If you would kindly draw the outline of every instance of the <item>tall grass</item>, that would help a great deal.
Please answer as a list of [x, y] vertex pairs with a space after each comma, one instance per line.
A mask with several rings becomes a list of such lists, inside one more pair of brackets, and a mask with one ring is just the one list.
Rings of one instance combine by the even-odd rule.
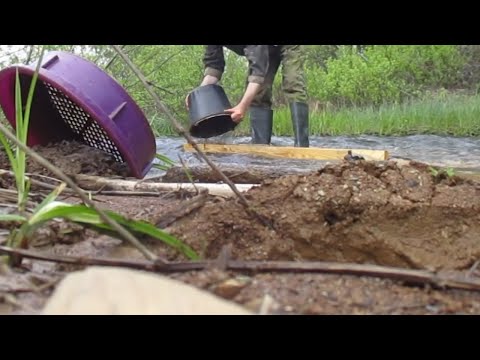
[[[460, 136], [480, 136], [480, 95], [471, 96], [455, 95], [448, 95], [444, 97], [439, 96], [419, 101], [414, 101], [397, 105], [383, 105], [378, 107], [350, 108], [343, 108], [336, 110], [312, 111], [310, 115], [310, 134], [315, 135], [335, 136], [342, 135], [361, 135], [368, 134], [386, 136], [401, 136], [415, 134], [430, 134]], [[275, 109], [274, 116], [274, 136], [293, 136], [293, 131], [289, 108], [286, 107]], [[236, 135], [250, 136], [248, 116], [235, 130]]]
[[[43, 48], [38, 59], [36, 70], [33, 76], [29, 91], [25, 108], [25, 113], [23, 113], [23, 107], [21, 90], [20, 85], [20, 76], [17, 68], [16, 72], [15, 93], [16, 125], [16, 137], [24, 146], [27, 142], [30, 116], [30, 112], [39, 71], [44, 52]], [[18, 203], [19, 211], [22, 212], [25, 210], [25, 204], [27, 200], [29, 191], [29, 181], [25, 174], [26, 170], [26, 153], [17, 146], [14, 152], [4, 135], [0, 131], [0, 140], [6, 152], [12, 167], [15, 177], [18, 196]]]

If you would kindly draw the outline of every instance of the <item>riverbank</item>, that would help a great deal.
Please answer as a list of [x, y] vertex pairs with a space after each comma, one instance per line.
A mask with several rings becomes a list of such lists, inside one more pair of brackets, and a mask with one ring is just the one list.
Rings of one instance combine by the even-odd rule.
[[[101, 208], [115, 211], [130, 218], [155, 224], [190, 246], [205, 260], [217, 260], [222, 249], [230, 247], [232, 261], [286, 261], [291, 266], [306, 266], [312, 261], [333, 261], [350, 270], [344, 273], [322, 274], [305, 271], [253, 271], [208, 266], [202, 270], [169, 273], [169, 277], [207, 291], [257, 313], [280, 314], [480, 314], [478, 274], [474, 269], [480, 253], [477, 239], [480, 234], [478, 208], [479, 182], [432, 169], [428, 165], [403, 161], [373, 162], [347, 162], [339, 161], [302, 175], [289, 175], [267, 180], [243, 194], [263, 219], [271, 221], [273, 230], [250, 218], [235, 198], [211, 196], [201, 199], [193, 194], [172, 191], [145, 196], [109, 196], [94, 192], [91, 199]], [[73, 271], [84, 270], [85, 266], [25, 259], [21, 269], [0, 268], [0, 314], [39, 314], [52, 296], [60, 281]], [[78, 226], [69, 228], [64, 222], [54, 222], [31, 237], [29, 250], [48, 257], [71, 256], [87, 259], [98, 258], [130, 262], [143, 259], [140, 252], [117, 238]], [[92, 150], [75, 146], [76, 152], [71, 154], [72, 144], [63, 143], [58, 146], [38, 150], [43, 156], [74, 160], [57, 163], [68, 174], [88, 173], [115, 178], [122, 175], [123, 169], [110, 162], [107, 155], [99, 154], [92, 163]], [[184, 257], [168, 246], [152, 239], [142, 239], [147, 247], [156, 254], [170, 261], [187, 261]], [[430, 287], [429, 278], [455, 276], [457, 289]], [[91, 295], [111, 304], [111, 311], [116, 312], [116, 299], [99, 293]], [[422, 271], [417, 283], [407, 276], [411, 270]], [[370, 273], [354, 273], [355, 265], [366, 265]], [[78, 199], [72, 194], [66, 194], [59, 200], [77, 203]], [[5, 225], [0, 236], [1, 244], [11, 229]], [[136, 291], [125, 288], [115, 296], [131, 295]], [[30, 164], [28, 170], [53, 176]], [[13, 185], [4, 178], [3, 186], [13, 190]], [[186, 206], [195, 200], [201, 200], [196, 207]], [[0, 168], [8, 168], [7, 160], [3, 159]], [[469, 283], [459, 291], [459, 282]], [[277, 163], [270, 159], [270, 166], [276, 169]], [[382, 266], [382, 273], [373, 265]]]
[[[310, 135], [339, 136], [371, 135], [392, 136], [402, 136], [416, 134], [423, 134], [461, 136], [480, 136], [480, 95], [438, 94], [425, 99], [413, 101], [401, 104], [393, 104], [377, 107], [329, 109], [327, 105], [322, 109], [311, 107], [310, 122]], [[293, 136], [289, 109], [285, 107], [275, 109], [274, 130], [274, 136]], [[155, 116], [151, 118], [152, 126], [157, 136], [170, 136], [176, 134], [174, 130], [162, 116]], [[250, 134], [248, 116], [233, 133], [238, 136], [246, 136]], [[186, 114], [179, 114], [180, 119], [187, 116]]]

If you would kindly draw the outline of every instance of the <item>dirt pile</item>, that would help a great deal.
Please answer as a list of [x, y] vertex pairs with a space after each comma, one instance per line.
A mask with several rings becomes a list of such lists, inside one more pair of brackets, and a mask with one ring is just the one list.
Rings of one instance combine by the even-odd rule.
[[[68, 175], [83, 174], [105, 176], [128, 176], [129, 170], [126, 163], [118, 163], [113, 156], [103, 151], [75, 141], [64, 141], [46, 146], [36, 146], [32, 148], [43, 157], [58, 167]], [[52, 173], [28, 157], [27, 162], [27, 172], [55, 177]], [[11, 169], [7, 155], [4, 151], [0, 151], [0, 169]]]
[[366, 263], [410, 268], [443, 269], [464, 269], [470, 267], [480, 256], [480, 185], [472, 181], [432, 171], [428, 165], [413, 162], [400, 165], [393, 161], [377, 163], [363, 162], [333, 164], [307, 176], [286, 176], [266, 181], [245, 195], [255, 210], [272, 221], [274, 230], [268, 229], [247, 215], [236, 199], [208, 203], [197, 212], [177, 222], [168, 230], [186, 242], [203, 255], [210, 258], [217, 256], [222, 247], [229, 243], [233, 245], [233, 257], [246, 259], [293, 260], [313, 260]]

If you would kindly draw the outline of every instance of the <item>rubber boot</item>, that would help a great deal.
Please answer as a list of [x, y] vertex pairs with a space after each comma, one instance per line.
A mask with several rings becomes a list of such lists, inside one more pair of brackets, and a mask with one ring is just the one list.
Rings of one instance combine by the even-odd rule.
[[252, 144], [265, 144], [269, 145], [271, 141], [272, 130], [273, 124], [273, 112], [270, 108], [260, 107], [250, 107], [250, 120], [252, 136]]
[[294, 133], [294, 147], [309, 147], [309, 113], [308, 104], [299, 102], [295, 102], [290, 104], [291, 115]]

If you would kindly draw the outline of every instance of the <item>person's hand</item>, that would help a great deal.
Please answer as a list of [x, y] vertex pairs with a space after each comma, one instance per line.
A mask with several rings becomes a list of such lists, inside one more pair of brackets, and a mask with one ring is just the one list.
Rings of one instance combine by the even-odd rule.
[[232, 119], [235, 123], [238, 123], [242, 121], [246, 113], [246, 108], [243, 104], [239, 104], [234, 107], [229, 109], [226, 109], [225, 112], [231, 115]]

